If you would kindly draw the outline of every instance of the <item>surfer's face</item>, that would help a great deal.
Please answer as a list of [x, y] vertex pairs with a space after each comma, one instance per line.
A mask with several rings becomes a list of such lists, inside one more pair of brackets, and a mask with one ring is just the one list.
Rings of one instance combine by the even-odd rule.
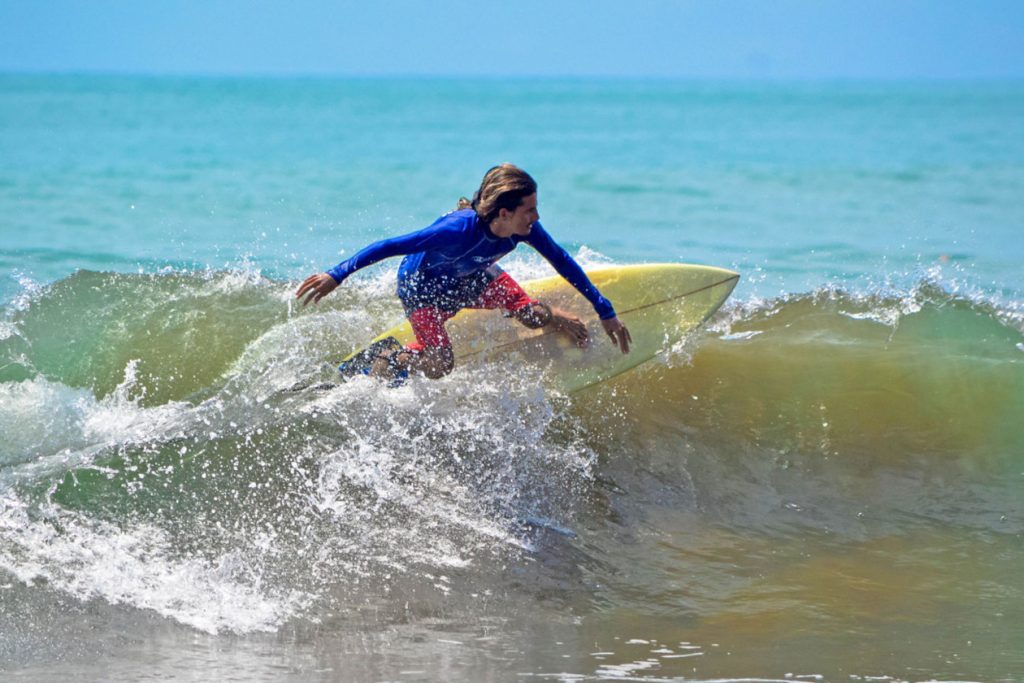
[[498, 217], [493, 220], [491, 228], [493, 233], [500, 237], [508, 237], [514, 235], [525, 236], [529, 235], [533, 225], [539, 218], [537, 206], [537, 194], [535, 193], [524, 198], [517, 208], [511, 212], [505, 209], [501, 209]]

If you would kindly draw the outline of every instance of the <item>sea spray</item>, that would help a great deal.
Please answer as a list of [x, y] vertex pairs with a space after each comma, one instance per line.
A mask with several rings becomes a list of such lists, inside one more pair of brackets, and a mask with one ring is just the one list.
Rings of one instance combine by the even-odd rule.
[[[529, 545], [522, 519], [530, 513], [571, 520], [576, 498], [586, 494], [593, 456], [571, 427], [572, 418], [553, 404], [536, 377], [521, 371], [516, 382], [498, 382], [463, 368], [443, 384], [420, 379], [388, 393], [367, 377], [328, 393], [274, 391], [266, 368], [292, 368], [291, 384], [317, 364], [288, 365], [301, 338], [310, 356], [324, 358], [318, 339], [305, 337], [309, 319], [321, 324], [338, 313], [324, 307], [305, 318], [274, 320], [218, 372], [172, 371], [206, 379], [208, 387], [191, 386], [189, 399], [154, 398], [162, 378], [141, 372], [149, 359], [167, 349], [163, 341], [141, 344], [146, 335], [120, 337], [123, 347], [96, 347], [100, 360], [134, 354], [123, 366], [110, 391], [75, 389], [43, 376], [3, 384], [18, 410], [10, 415], [11, 430], [33, 425], [55, 408], [65, 411], [66, 433], [55, 435], [46, 455], [31, 428], [9, 445], [11, 469], [5, 472], [5, 568], [25, 583], [41, 580], [84, 599], [93, 596], [154, 611], [200, 629], [244, 631], [274, 628], [286, 619], [358, 607], [384, 576], [415, 582], [418, 576], [476, 566], [482, 559], [524, 552]], [[193, 292], [211, 277], [184, 278], [174, 274], [157, 287], [165, 299], [191, 304]], [[280, 289], [255, 280], [247, 284], [268, 300], [280, 302]], [[49, 315], [45, 293], [24, 314]], [[149, 276], [118, 276], [137, 279], [144, 292], [155, 287]], [[229, 289], [213, 307], [231, 305], [237, 292]], [[38, 319], [20, 319], [19, 329], [40, 329]], [[56, 287], [51, 296], [74, 299], [74, 291]], [[77, 275], [82, 287], [92, 291], [97, 280]], [[108, 308], [99, 301], [90, 325]], [[43, 387], [49, 403], [31, 399]], [[63, 380], [81, 380], [72, 368]], [[95, 551], [104, 561], [88, 561]], [[187, 585], [198, 591], [183, 597]]]

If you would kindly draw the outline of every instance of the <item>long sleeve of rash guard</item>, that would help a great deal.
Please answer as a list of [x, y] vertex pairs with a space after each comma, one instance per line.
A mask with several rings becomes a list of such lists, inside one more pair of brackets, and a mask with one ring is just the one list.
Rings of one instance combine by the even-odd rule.
[[554, 241], [538, 222], [534, 223], [529, 235], [525, 240], [532, 246], [554, 267], [556, 271], [585, 297], [592, 304], [600, 319], [604, 320], [616, 317], [613, 306], [592, 283], [582, 269], [563, 248]]
[[339, 284], [346, 278], [357, 270], [367, 267], [387, 258], [427, 251], [442, 246], [461, 233], [459, 228], [449, 223], [439, 225], [444, 217], [432, 225], [408, 234], [374, 242], [358, 252], [350, 258], [326, 271]]

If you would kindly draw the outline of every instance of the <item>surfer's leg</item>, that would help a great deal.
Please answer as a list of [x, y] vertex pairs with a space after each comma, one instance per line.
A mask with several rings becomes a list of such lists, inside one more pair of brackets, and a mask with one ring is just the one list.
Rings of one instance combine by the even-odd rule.
[[410, 371], [421, 373], [431, 379], [438, 379], [450, 373], [454, 367], [454, 357], [450, 339], [443, 324], [454, 314], [432, 307], [424, 307], [411, 312], [408, 317], [417, 340], [416, 344], [411, 344], [403, 351], [408, 357], [407, 366]]
[[551, 321], [551, 310], [549, 306], [531, 298], [513, 278], [505, 272], [501, 274], [488, 284], [477, 300], [471, 306], [472, 308], [493, 309], [504, 309], [509, 317], [514, 317], [524, 325], [532, 329], [544, 327]]
[[473, 307], [478, 308], [501, 308], [529, 329], [538, 329], [550, 325], [558, 332], [568, 337], [579, 346], [585, 346], [589, 338], [587, 328], [576, 316], [553, 307], [540, 300], [532, 299], [512, 277], [504, 272], [490, 283]]
[[454, 356], [451, 346], [447, 347], [429, 347], [413, 357], [413, 361], [410, 367], [411, 371], [421, 373], [431, 379], [438, 379], [447, 375], [454, 369]]

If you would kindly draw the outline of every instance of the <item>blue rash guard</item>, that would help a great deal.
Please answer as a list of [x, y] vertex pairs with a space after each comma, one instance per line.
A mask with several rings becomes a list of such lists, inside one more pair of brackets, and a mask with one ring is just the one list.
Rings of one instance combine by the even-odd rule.
[[502, 271], [495, 263], [523, 241], [532, 246], [571, 284], [590, 302], [601, 319], [609, 319], [616, 316], [613, 306], [598, 290], [571, 256], [551, 238], [538, 221], [527, 236], [495, 237], [472, 208], [447, 213], [427, 228], [401, 236], [375, 242], [326, 272], [339, 283], [356, 271], [390, 257], [405, 255], [399, 269], [397, 293], [408, 313], [426, 305], [453, 312], [469, 305]]

